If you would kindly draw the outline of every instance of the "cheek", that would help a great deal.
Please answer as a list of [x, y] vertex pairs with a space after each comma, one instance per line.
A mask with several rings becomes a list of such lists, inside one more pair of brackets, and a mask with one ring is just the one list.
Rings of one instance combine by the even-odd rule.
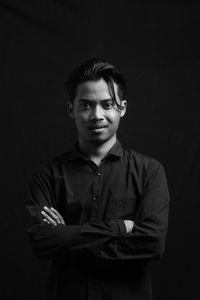
[[109, 112], [111, 113], [107, 116], [107, 120], [108, 118], [111, 124], [112, 123], [114, 125], [118, 125], [120, 120], [120, 114], [118, 112], [114, 111], [113, 112]]
[[87, 121], [88, 117], [88, 113], [84, 112], [85, 113], [81, 112], [79, 112], [75, 114], [75, 117], [76, 123], [82, 123], [86, 121]]

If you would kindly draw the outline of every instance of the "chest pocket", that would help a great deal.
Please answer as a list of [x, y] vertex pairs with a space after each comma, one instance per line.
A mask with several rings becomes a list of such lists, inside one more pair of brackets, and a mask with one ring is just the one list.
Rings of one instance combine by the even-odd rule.
[[120, 198], [116, 197], [113, 195], [114, 196], [110, 198], [107, 207], [106, 214], [106, 218], [111, 219], [119, 218], [126, 219], [131, 218], [129, 219], [134, 219], [136, 212], [138, 204], [139, 199], [136, 197], [128, 197], [126, 194], [125, 196]]

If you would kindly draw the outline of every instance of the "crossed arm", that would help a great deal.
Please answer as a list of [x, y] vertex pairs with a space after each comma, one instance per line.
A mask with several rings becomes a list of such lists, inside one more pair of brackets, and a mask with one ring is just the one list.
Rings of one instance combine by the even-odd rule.
[[27, 229], [35, 255], [42, 259], [48, 259], [57, 256], [61, 253], [68, 256], [70, 254], [94, 257], [98, 257], [109, 260], [119, 260], [152, 259], [159, 258], [163, 255], [167, 231], [168, 222], [169, 196], [167, 184], [164, 171], [162, 167], [158, 167], [142, 198], [139, 199], [139, 203], [134, 221], [118, 219], [113, 219], [75, 225], [65, 224], [64, 219], [55, 208], [56, 204], [50, 185], [44, 176], [39, 174], [34, 179], [29, 189], [29, 195], [27, 203], [28, 220]]
[[[65, 225], [65, 222], [63, 218], [59, 212], [54, 208], [53, 207], [47, 208], [49, 207], [44, 206], [42, 211], [41, 212], [42, 216], [44, 217], [43, 220], [43, 221], [53, 225], [56, 226], [59, 224], [61, 224]], [[130, 233], [132, 230], [134, 226], [134, 222], [131, 220], [123, 220], [126, 228], [126, 233]]]

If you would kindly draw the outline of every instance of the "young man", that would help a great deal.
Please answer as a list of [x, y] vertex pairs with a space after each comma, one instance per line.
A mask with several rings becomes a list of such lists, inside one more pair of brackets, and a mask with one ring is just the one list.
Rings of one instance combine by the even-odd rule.
[[116, 136], [121, 117], [125, 115], [127, 103], [125, 99], [126, 89], [126, 82], [121, 74], [109, 63], [92, 59], [81, 65], [70, 74], [67, 83], [67, 88], [69, 97], [68, 106], [69, 115], [74, 119], [78, 133], [78, 141], [72, 150], [56, 158], [41, 168], [34, 177], [30, 186], [27, 207], [30, 218], [30, 223], [28, 231], [34, 252], [40, 259], [52, 259], [52, 266], [47, 293], [47, 299], [108, 300], [152, 300], [149, 262], [162, 256], [164, 250], [168, 220], [169, 196], [165, 174], [162, 166], [158, 161], [122, 147]]

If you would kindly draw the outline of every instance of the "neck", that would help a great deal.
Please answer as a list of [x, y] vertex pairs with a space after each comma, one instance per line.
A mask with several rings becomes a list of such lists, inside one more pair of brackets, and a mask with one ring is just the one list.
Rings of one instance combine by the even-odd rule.
[[116, 135], [115, 135], [110, 139], [102, 143], [98, 143], [90, 142], [83, 140], [79, 137], [79, 146], [80, 150], [84, 156], [91, 160], [92, 160], [96, 163], [101, 161], [106, 155], [109, 151], [116, 141]]

